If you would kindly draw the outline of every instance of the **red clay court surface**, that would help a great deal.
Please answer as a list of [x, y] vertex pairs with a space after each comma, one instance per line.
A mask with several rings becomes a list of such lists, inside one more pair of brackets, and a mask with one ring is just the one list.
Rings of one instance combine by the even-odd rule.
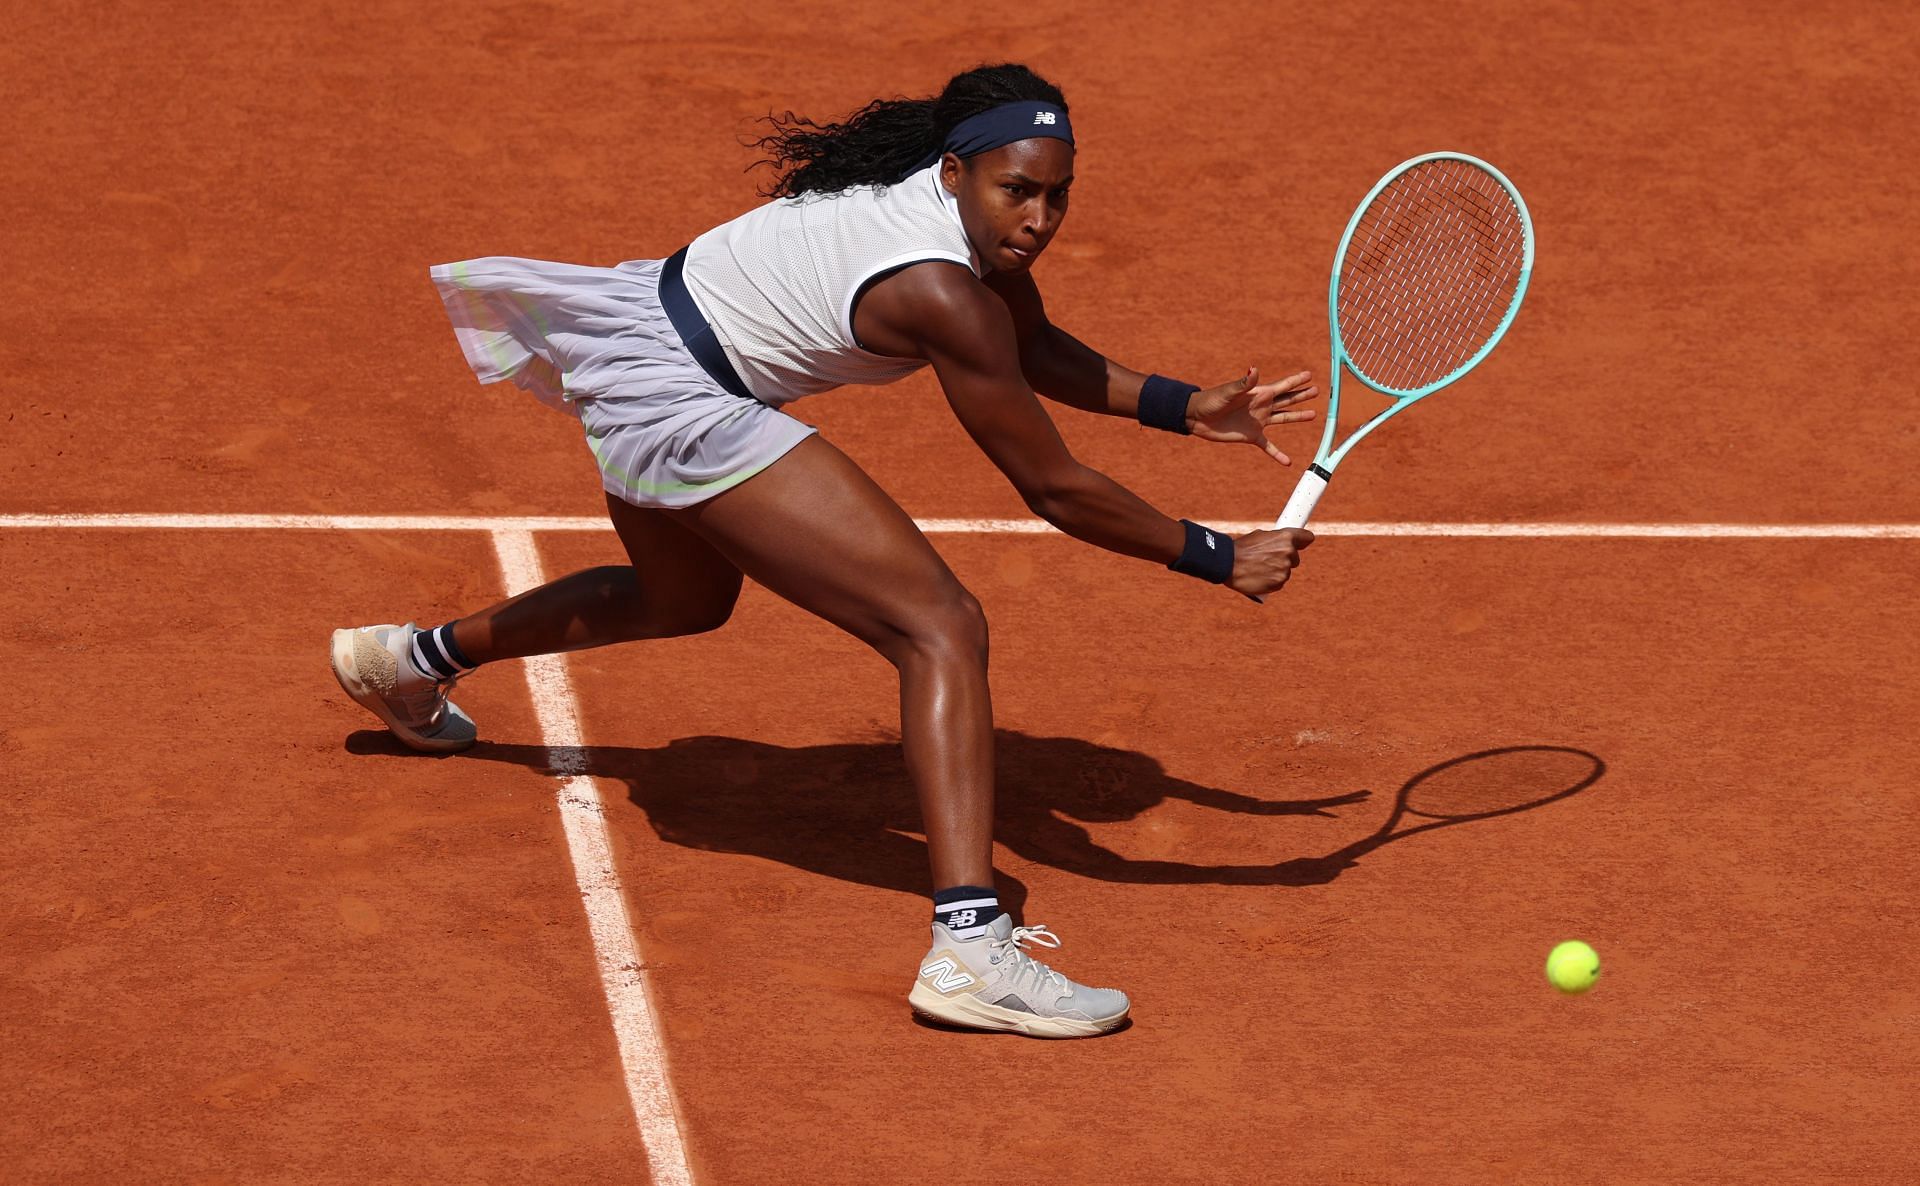
[[[9, 256], [0, 491], [4, 966], [0, 968], [0, 1176], [11, 1182], [623, 1181], [912, 1183], [1004, 1177], [1095, 1183], [1906, 1180], [1920, 1063], [1920, 992], [1911, 983], [1920, 450], [1911, 397], [1912, 212], [1915, 17], [1905, 5], [1398, 6], [1117, 8], [1067, 2], [1017, 14], [865, 7], [355, 4], [320, 13], [207, 3], [122, 12], [54, 2], [11, 14], [0, 77], [14, 147], [0, 193]], [[331, 682], [321, 651], [334, 625], [451, 616], [501, 595], [503, 556], [552, 574], [621, 557], [611, 533], [523, 518], [599, 516], [592, 464], [570, 424], [514, 389], [474, 387], [424, 274], [429, 263], [491, 253], [602, 263], [663, 255], [757, 201], [740, 138], [770, 106], [826, 117], [1005, 59], [1025, 60], [1066, 88], [1081, 143], [1073, 216], [1037, 272], [1055, 320], [1128, 363], [1206, 381], [1325, 365], [1324, 272], [1350, 206], [1391, 163], [1439, 147], [1483, 155], [1516, 180], [1540, 228], [1535, 282], [1512, 333], [1480, 371], [1362, 445], [1320, 508], [1328, 528], [1285, 593], [1265, 606], [1067, 540], [983, 525], [934, 537], [993, 623], [1004, 896], [1064, 936], [1063, 970], [1134, 994], [1135, 1024], [1104, 1040], [1046, 1044], [915, 1026], [903, 999], [925, 940], [926, 859], [896, 742], [892, 671], [861, 647], [751, 585], [721, 634], [490, 669], [461, 688], [485, 743], [448, 760], [403, 754]], [[1025, 512], [921, 379], [798, 405], [923, 520], [1021, 519]], [[1259, 457], [1060, 410], [1074, 450], [1170, 512], [1217, 523], [1270, 519], [1295, 477]], [[1383, 838], [1398, 793], [1444, 779], [1562, 799], [1504, 818]], [[110, 513], [458, 517], [461, 528], [80, 526]], [[1562, 999], [1540, 976], [1547, 949], [1569, 936], [1594, 942], [1607, 968], [1594, 994]], [[1470, 536], [1447, 524], [1662, 524], [1673, 537]], [[584, 904], [567, 826], [611, 840]], [[606, 904], [627, 911], [640, 966], [607, 965]], [[607, 982], [648, 993], [651, 1026], [610, 1010]], [[1776, 525], [1777, 538], [1715, 537], [1700, 524]], [[1392, 536], [1338, 524], [1443, 524]]]

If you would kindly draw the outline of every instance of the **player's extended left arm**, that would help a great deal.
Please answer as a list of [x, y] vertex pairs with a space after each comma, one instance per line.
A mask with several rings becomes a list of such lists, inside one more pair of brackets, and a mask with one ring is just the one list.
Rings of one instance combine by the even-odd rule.
[[1141, 387], [1149, 376], [1133, 371], [1095, 351], [1061, 328], [1044, 322], [1019, 340], [1021, 369], [1036, 392], [1050, 400], [1088, 412], [1131, 418], [1136, 418]]
[[1015, 321], [1021, 369], [1032, 389], [1047, 399], [1086, 411], [1138, 420], [1143, 424], [1222, 443], [1255, 443], [1284, 465], [1290, 458], [1264, 436], [1266, 426], [1313, 420], [1315, 412], [1294, 407], [1318, 395], [1309, 372], [1299, 372], [1272, 384], [1259, 384], [1257, 367], [1231, 382], [1208, 390], [1159, 375], [1142, 374], [1106, 357], [1047, 320], [1040, 296], [1030, 277], [996, 287]]

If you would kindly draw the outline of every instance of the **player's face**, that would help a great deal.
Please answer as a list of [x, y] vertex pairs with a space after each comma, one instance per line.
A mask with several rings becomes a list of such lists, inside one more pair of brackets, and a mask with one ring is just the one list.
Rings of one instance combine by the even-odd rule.
[[995, 271], [1021, 271], [1031, 266], [1058, 231], [1067, 211], [1069, 186], [1073, 178], [1074, 148], [1062, 139], [1038, 138], [1017, 142], [964, 160], [949, 153], [942, 163], [941, 178], [947, 189], [956, 195], [964, 230], [986, 268]]

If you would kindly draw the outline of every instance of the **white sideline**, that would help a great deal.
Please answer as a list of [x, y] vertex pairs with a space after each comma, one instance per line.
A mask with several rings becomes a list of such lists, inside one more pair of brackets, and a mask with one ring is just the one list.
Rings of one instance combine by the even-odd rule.
[[[629, 1094], [647, 1157], [651, 1181], [662, 1186], [690, 1186], [692, 1181], [669, 1080], [664, 1049], [621, 884], [613, 864], [602, 800], [579, 755], [583, 740], [576, 705], [564, 658], [555, 654], [522, 660], [542, 737], [554, 769], [564, 777], [556, 796], [576, 880], [583, 900]], [[509, 596], [545, 582], [532, 530], [494, 528], [491, 537]]]
[[[1780, 539], [1920, 539], [1920, 523], [1751, 524], [1729, 523], [1425, 522], [1327, 521], [1309, 524], [1316, 534], [1332, 536], [1383, 537]], [[610, 531], [608, 521], [598, 517], [240, 514], [0, 514], [0, 528], [208, 529], [221, 530], [476, 531], [494, 533]], [[940, 518], [915, 520], [922, 531], [931, 534], [1045, 534], [1055, 530], [1039, 519]], [[1208, 521], [1215, 529], [1236, 533], [1273, 526], [1271, 521]]]

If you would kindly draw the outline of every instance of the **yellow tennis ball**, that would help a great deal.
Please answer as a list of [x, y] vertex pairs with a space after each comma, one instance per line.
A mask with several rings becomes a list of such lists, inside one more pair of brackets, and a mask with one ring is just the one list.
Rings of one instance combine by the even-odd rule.
[[1600, 973], [1599, 957], [1592, 947], [1582, 941], [1565, 941], [1552, 948], [1546, 963], [1546, 975], [1551, 984], [1562, 993], [1571, 994], [1584, 993], [1593, 987]]

